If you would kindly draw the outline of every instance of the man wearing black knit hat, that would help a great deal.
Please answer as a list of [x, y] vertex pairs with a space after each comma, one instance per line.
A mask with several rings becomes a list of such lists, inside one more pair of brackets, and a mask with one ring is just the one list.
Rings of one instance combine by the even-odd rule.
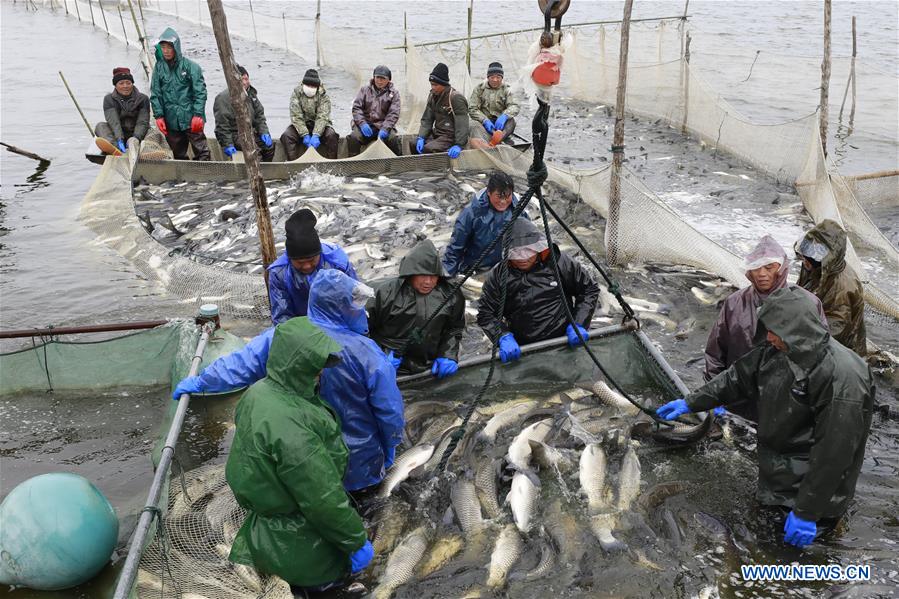
[[492, 62], [488, 67], [486, 80], [477, 85], [473, 91], [469, 100], [469, 114], [472, 120], [471, 124], [472, 132], [472, 146], [484, 149], [490, 147], [486, 142], [493, 140], [492, 145], [510, 139], [515, 127], [515, 117], [519, 111], [519, 106], [513, 97], [510, 86], [503, 81], [504, 73], [502, 64], [498, 62]]
[[[275, 152], [274, 145], [268, 128], [263, 106], [259, 100], [256, 88], [251, 85], [248, 71], [243, 67], [237, 64], [237, 70], [240, 77], [247, 109], [251, 122], [256, 148], [260, 151], [262, 162], [272, 162]], [[229, 160], [238, 150], [242, 150], [238, 136], [238, 128], [229, 90], [227, 86], [214, 100], [215, 131], [216, 139]]]
[[315, 148], [324, 158], [337, 159], [339, 136], [333, 128], [331, 118], [331, 102], [316, 69], [307, 69], [300, 85], [295, 88], [290, 103], [290, 115], [291, 123], [280, 137], [288, 160], [294, 160], [304, 154], [307, 148]]
[[449, 79], [449, 70], [445, 63], [437, 63], [429, 77], [431, 88], [426, 107], [421, 119], [419, 134], [415, 146], [416, 153], [436, 153], [446, 151], [449, 158], [457, 158], [469, 142], [469, 127], [468, 104], [464, 96], [451, 87]]
[[309, 209], [304, 208], [290, 215], [285, 225], [285, 251], [268, 267], [269, 279], [269, 292], [272, 320], [275, 325], [294, 317], [306, 316], [310, 286], [316, 273], [324, 269], [337, 269], [358, 280], [356, 273], [345, 252], [337, 245], [320, 241], [315, 227], [317, 220], [315, 216]]
[[363, 146], [377, 139], [382, 139], [394, 153], [399, 154], [400, 150], [395, 128], [400, 115], [401, 101], [399, 92], [392, 83], [392, 73], [388, 67], [380, 65], [374, 68], [372, 80], [360, 89], [352, 105], [352, 131], [347, 138], [349, 156], [356, 156]]
[[115, 67], [112, 80], [115, 90], [104, 97], [103, 108], [105, 120], [96, 125], [95, 134], [98, 139], [98, 146], [106, 153], [115, 148], [124, 153], [127, 139], [134, 137], [142, 141], [149, 130], [150, 104], [148, 96], [140, 92], [133, 85], [134, 79], [128, 67]]

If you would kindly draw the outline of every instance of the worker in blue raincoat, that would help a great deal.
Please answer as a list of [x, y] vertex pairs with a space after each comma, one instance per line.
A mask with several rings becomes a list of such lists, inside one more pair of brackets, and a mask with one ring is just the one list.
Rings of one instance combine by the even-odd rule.
[[[337, 413], [349, 452], [348, 466], [344, 479], [344, 487], [349, 491], [358, 491], [379, 483], [394, 459], [396, 446], [400, 443], [404, 424], [404, 406], [396, 381], [395, 371], [377, 344], [366, 336], [368, 325], [364, 307], [368, 299], [374, 295], [372, 289], [337, 270], [322, 270], [315, 278], [309, 296], [309, 319], [342, 346], [339, 364], [322, 372], [320, 383], [320, 395]], [[176, 388], [174, 396], [177, 400], [184, 393], [223, 392], [247, 386], [266, 376], [266, 365], [275, 329], [271, 327], [253, 339], [242, 349], [220, 358], [204, 369], [200, 375], [183, 379]]]
[[315, 227], [317, 219], [309, 209], [304, 208], [292, 214], [285, 224], [285, 252], [268, 267], [269, 279], [269, 294], [272, 323], [278, 324], [294, 317], [307, 315], [308, 301], [311, 280], [319, 271], [327, 269], [336, 269], [345, 273], [354, 279], [358, 277], [346, 254], [339, 246], [320, 241]]

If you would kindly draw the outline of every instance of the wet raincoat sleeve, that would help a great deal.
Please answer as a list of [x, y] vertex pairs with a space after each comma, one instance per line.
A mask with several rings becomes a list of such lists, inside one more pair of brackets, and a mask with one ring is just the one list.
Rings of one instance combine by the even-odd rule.
[[377, 367], [368, 380], [369, 396], [369, 402], [378, 426], [381, 444], [385, 454], [402, 441], [404, 422], [404, 406], [401, 394], [397, 386], [395, 371], [384, 356]]
[[366, 120], [364, 103], [366, 96], [366, 89], [364, 87], [360, 89], [355, 98], [352, 105], [352, 117], [353, 123], [357, 126], [361, 126]]
[[395, 128], [399, 120], [401, 111], [401, 95], [397, 92], [393, 94], [387, 114], [382, 123], [381, 128], [387, 130]]
[[758, 387], [757, 376], [763, 355], [767, 348], [763, 345], [759, 345], [738, 360], [727, 369], [716, 376], [702, 387], [685, 398], [692, 412], [698, 412], [707, 411], [716, 407], [747, 398], [754, 403], [758, 403]]
[[576, 322], [588, 328], [599, 297], [599, 289], [598, 285], [586, 269], [577, 262], [566, 255], [562, 253], [559, 266], [567, 292], [574, 297], [574, 306], [573, 315]]
[[256, 135], [259, 136], [270, 133], [270, 131], [268, 127], [263, 105], [254, 92], [250, 97], [253, 109], [252, 113], [253, 125]]
[[215, 97], [213, 108], [213, 112], [216, 124], [215, 127], [215, 135], [217, 140], [222, 148], [235, 144], [235, 137], [237, 129], [236, 123], [230, 103], [230, 97], [226, 91]]
[[300, 99], [302, 92], [301, 86], [298, 86], [294, 91], [291, 97], [289, 108], [289, 112], [291, 123], [295, 128], [301, 137], [311, 133], [307, 127], [304, 114]]
[[443, 260], [444, 267], [450, 276], [454, 276], [460, 271], [464, 255], [472, 232], [473, 218], [472, 210], [470, 206], [466, 206], [455, 222], [452, 235], [450, 241], [445, 250]]
[[810, 407], [814, 417], [813, 442], [809, 456], [808, 470], [800, 483], [794, 506], [795, 515], [807, 520], [816, 521], [824, 517], [831, 504], [831, 498], [836, 496], [846, 477], [858, 459], [858, 451], [863, 452], [870, 424], [870, 411], [864, 408], [873, 404], [874, 388], [872, 384], [866, 394], [853, 397], [848, 393], [836, 390], [834, 385], [830, 385], [811, 400]]
[[483, 286], [481, 296], [478, 303], [477, 323], [492, 342], [510, 330], [503, 320], [503, 315], [499, 313], [500, 292], [498, 278], [498, 269], [494, 268], [489, 274]]
[[490, 117], [481, 110], [482, 95], [485, 87], [483, 83], [481, 83], [474, 88], [469, 99], [469, 116], [480, 123], [489, 118]]
[[138, 113], [133, 132], [133, 136], [142, 141], [146, 136], [150, 127], [150, 105], [148, 96], [143, 96]]
[[158, 118], [165, 116], [162, 100], [162, 68], [165, 67], [164, 61], [157, 61], [151, 76], [150, 89], [150, 102], [152, 113]]
[[299, 429], [296, 434], [282, 436], [275, 441], [272, 456], [276, 463], [278, 477], [290, 492], [302, 513], [323, 538], [349, 555], [361, 547], [367, 541], [367, 534], [360, 516], [351, 506], [342, 483], [343, 472], [339, 471], [318, 437], [304, 429]]
[[420, 127], [418, 135], [420, 137], [426, 138], [431, 133], [434, 122], [434, 97], [432, 93], [429, 97], [420, 121]]
[[515, 117], [520, 112], [520, 107], [511, 90], [508, 86], [504, 86], [503, 92], [503, 96], [506, 106], [502, 113], [505, 114], [509, 117]]
[[452, 91], [450, 100], [452, 109], [454, 116], [454, 125], [455, 143], [464, 149], [469, 140], [469, 133], [470, 121], [468, 113], [468, 104], [466, 99], [463, 94]]
[[118, 106], [113, 98], [112, 94], [108, 94], [104, 97], [103, 106], [104, 116], [105, 120], [112, 130], [116, 139], [124, 139], [123, 131], [119, 114]]
[[193, 61], [185, 60], [188, 65], [188, 70], [190, 77], [190, 81], [193, 93], [193, 99], [192, 110], [194, 116], [199, 116], [206, 120], [205, 107], [207, 99], [207, 91], [203, 74], [201, 67]]
[[326, 93], [321, 93], [316, 108], [315, 121], [312, 133], [314, 135], [321, 135], [326, 127], [331, 123], [331, 101], [329, 97]]
[[288, 288], [287, 275], [287, 269], [291, 267], [288, 260], [284, 268], [269, 269], [269, 297], [272, 322], [276, 325], [281, 323], [294, 316], [301, 316], [306, 314], [292, 314], [292, 304]]
[[710, 331], [705, 350], [705, 366], [704, 377], [707, 382], [726, 369], [726, 363], [727, 357], [725, 336], [728, 329], [727, 324], [727, 308], [725, 304], [721, 309], [717, 318]]
[[459, 349], [465, 325], [465, 299], [461, 292], [457, 290], [454, 298], [450, 305], [451, 312], [450, 317], [442, 331], [437, 353], [437, 357], [446, 357], [458, 362]]
[[239, 350], [218, 359], [204, 369], [200, 375], [200, 383], [202, 391], [211, 393], [224, 392], [248, 386], [266, 376], [266, 365], [275, 328], [271, 327], [254, 338]]

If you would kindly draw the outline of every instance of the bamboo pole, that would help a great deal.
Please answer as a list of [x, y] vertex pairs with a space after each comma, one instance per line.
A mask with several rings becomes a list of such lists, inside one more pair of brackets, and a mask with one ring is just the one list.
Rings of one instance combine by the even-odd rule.
[[121, 10], [121, 6], [117, 3], [116, 5], [120, 19], [120, 22], [122, 26], [124, 39], [127, 47], [128, 41], [126, 28], [124, 23], [124, 19]]
[[857, 51], [856, 34], [856, 17], [852, 16], [852, 57], [849, 75], [847, 79], [847, 83], [844, 92], [838, 117], [838, 121], [842, 122], [842, 117], [850, 86], [852, 89], [852, 115], [854, 118], [854, 111], [856, 94], [855, 73]]
[[856, 69], [857, 46], [856, 43], [856, 17], [852, 16], [852, 57], [851, 66], [852, 88], [852, 102], [849, 120], [849, 126], [850, 134], [853, 125], [856, 107], [856, 82], [857, 84]]
[[96, 25], [92, 8], [92, 2], [91, 0], [87, 0], [91, 17], [92, 26], [96, 27]]
[[404, 42], [403, 43], [403, 47], [404, 53], [408, 53], [408, 35], [407, 14], [404, 10], [403, 32], [404, 34], [403, 38]]
[[620, 174], [624, 153], [624, 134], [627, 72], [630, 22], [633, 0], [625, 0], [620, 36], [619, 65], [619, 75], [616, 100], [616, 114], [612, 150], [613, 157], [610, 190], [609, 215], [606, 234], [607, 242], [607, 257], [610, 264], [619, 264], [618, 245], [618, 227], [620, 215]]
[[[471, 36], [472, 40], [484, 39], [494, 37], [539, 31], [543, 31], [543, 27], [531, 28]], [[563, 29], [568, 29], [587, 26], [611, 24], [621, 24], [622, 20], [599, 20], [594, 21], [575, 23], [563, 26]], [[645, 22], [654, 22], [670, 20], [679, 20], [688, 18], [692, 15], [676, 15], [678, 16], [655, 17], [651, 18], [631, 19], [630, 23]], [[425, 47], [449, 43], [466, 41], [470, 38], [466, 37], [453, 38], [442, 40], [413, 44], [414, 47]], [[405, 48], [401, 45], [384, 47], [383, 49], [388, 50], [397, 50]]]
[[246, 93], [243, 88], [236, 67], [225, 13], [220, 0], [207, 0], [211, 20], [211, 24], [216, 40], [220, 58], [238, 128], [238, 137], [244, 156], [246, 170], [255, 204], [262, 258], [264, 267], [263, 271], [267, 287], [268, 283], [267, 268], [276, 258], [271, 220], [269, 212], [265, 185], [260, 170], [259, 152], [257, 148], [246, 101]]
[[470, 5], [467, 12], [467, 34], [466, 57], [466, 63], [468, 74], [471, 75], [471, 48], [472, 32], [473, 10], [473, 4], [474, 0], [470, 0]]
[[321, 0], [317, 0], [314, 32], [315, 30], [315, 41], [316, 63], [316, 67], [321, 67], [322, 66], [320, 50], [321, 45], [320, 34], [320, 28], [321, 4]]
[[251, 15], [251, 19], [253, 28], [254, 36], [254, 41], [258, 41], [258, 37], [257, 32], [254, 12], [252, 2], [252, 0], [248, 0], [249, 4], [249, 8]]
[[683, 120], [681, 130], [683, 135], [687, 133], [689, 112], [690, 93], [690, 73], [689, 69], [691, 36], [690, 37], [689, 31], [686, 35], [684, 59], [682, 70], [684, 81], [684, 105]]
[[289, 51], [288, 35], [287, 33], [286, 18], [285, 13], [282, 12], [282, 21], [284, 34], [285, 44], [285, 50]]
[[62, 80], [68, 93], [85, 124], [88, 130], [91, 137], [94, 137], [94, 131], [85, 115], [82, 110], [71, 89], [68, 84], [66, 79], [61, 71], [58, 72]]
[[78, 6], [78, 0], [75, 0], [74, 3], [76, 11], [76, 15], [78, 19], [79, 22], [81, 22], [80, 10]]
[[110, 33], [108, 23], [105, 15], [105, 11], [103, 10], [102, 1], [98, 0], [98, 6], [101, 13], [101, 15], [103, 19], [107, 34], [109, 37]]
[[825, 158], [827, 155], [827, 144], [829, 89], [831, 70], [831, 0], [824, 0], [824, 48], [822, 64], [822, 74], [819, 117], [820, 123], [820, 133], [822, 148]]
[[147, 57], [147, 64], [142, 63], [147, 78], [150, 79], [150, 69], [152, 66], [152, 56], [149, 50], [149, 47], [146, 39], [145, 32], [142, 31], [135, 12], [132, 0], [127, 0], [134, 25], [138, 36], [139, 44], [141, 46]]
[[67, 17], [69, 14], [69, 12], [67, 4], [67, 0], [63, 0], [65, 10]]

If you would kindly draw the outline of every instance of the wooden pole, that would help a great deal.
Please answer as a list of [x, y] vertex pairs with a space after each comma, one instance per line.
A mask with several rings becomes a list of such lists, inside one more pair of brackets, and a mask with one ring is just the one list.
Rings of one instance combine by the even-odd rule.
[[285, 50], [289, 51], [288, 35], [287, 33], [286, 18], [285, 13], [282, 12], [282, 21], [284, 34], [285, 44]]
[[3, 142], [0, 142], [0, 146], [5, 147], [9, 152], [18, 154], [32, 159], [40, 162], [49, 164], [50, 160], [43, 157], [37, 154], [31, 152]]
[[214, 33], [238, 128], [238, 137], [245, 160], [245, 166], [256, 208], [257, 223], [266, 284], [268, 285], [267, 266], [276, 259], [271, 220], [268, 208], [265, 184], [259, 168], [259, 155], [246, 102], [246, 93], [242, 86], [233, 54], [226, 17], [220, 0], [207, 0], [210, 14], [212, 28]]
[[846, 101], [851, 86], [853, 94], [852, 99], [852, 114], [854, 117], [855, 97], [856, 88], [855, 83], [855, 71], [857, 51], [856, 38], [856, 17], [852, 16], [852, 57], [849, 75], [847, 79], [847, 83], [842, 100], [838, 117], [838, 121], [842, 122], [842, 118]]
[[88, 130], [91, 137], [94, 137], [94, 131], [76, 99], [65, 78], [61, 70], [58, 73], [62, 80], [68, 93], [85, 124]]
[[105, 15], [105, 11], [103, 10], [102, 1], [98, 0], [98, 6], [101, 13], [101, 15], [103, 19], [107, 34], [110, 35], [107, 19]]
[[404, 30], [403, 28], [404, 36], [404, 40], [403, 47], [404, 53], [408, 53], [408, 33], [407, 18], [407, 14], [404, 10]]
[[820, 120], [820, 133], [822, 148], [825, 158], [827, 155], [827, 139], [828, 119], [829, 87], [831, 71], [831, 0], [824, 0], [824, 52], [822, 64], [822, 75], [819, 118]]
[[607, 239], [607, 257], [610, 264], [619, 264], [618, 234], [620, 211], [620, 174], [624, 153], [624, 136], [627, 72], [629, 39], [629, 29], [633, 0], [625, 0], [620, 36], [619, 67], [619, 75], [616, 100], [616, 114], [612, 150], [613, 158], [610, 189], [609, 212], [606, 235]]
[[249, 4], [249, 8], [251, 15], [251, 19], [253, 28], [254, 36], [254, 41], [258, 42], [258, 38], [255, 20], [255, 17], [253, 9], [252, 0], [248, 0]]
[[473, 11], [473, 4], [474, 0], [471, 0], [467, 13], [467, 34], [466, 57], [466, 63], [468, 74], [471, 75], [471, 47], [472, 33]]
[[87, 0], [91, 17], [92, 26], [96, 27], [96, 25], [92, 8], [92, 4], [91, 0]]
[[124, 19], [121, 10], [121, 6], [117, 3], [116, 5], [120, 19], [120, 22], [122, 26], [124, 39], [127, 47], [128, 41], [126, 28], [124, 23]]
[[67, 0], [63, 0], [65, 10], [67, 17], [69, 14], [69, 12], [67, 4]]
[[145, 35], [142, 31], [135, 12], [132, 0], [127, 0], [134, 25], [137, 33], [140, 46], [142, 47], [147, 57], [147, 64], [142, 63], [147, 78], [150, 79], [150, 70], [152, 66], [152, 57]]
[[683, 134], [687, 134], [689, 110], [690, 93], [690, 69], [689, 71], [691, 37], [688, 31], [686, 35], [684, 59], [682, 70], [684, 81], [684, 107], [683, 120], [681, 129]]
[[74, 4], [75, 6], [76, 11], [76, 15], [77, 17], [79, 22], [81, 22], [80, 10], [78, 4], [78, 0], [75, 0]]
[[315, 41], [316, 63], [317, 68], [322, 66], [320, 50], [321, 45], [320, 32], [321, 0], [317, 0], [317, 3], [315, 19]]

